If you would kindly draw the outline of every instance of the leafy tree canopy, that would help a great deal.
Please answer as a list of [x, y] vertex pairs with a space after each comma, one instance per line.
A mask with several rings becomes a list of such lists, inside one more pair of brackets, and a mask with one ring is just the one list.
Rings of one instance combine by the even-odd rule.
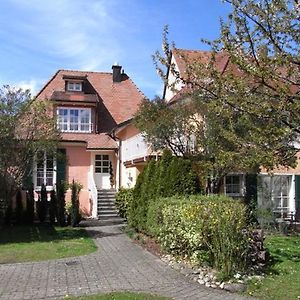
[[8, 206], [17, 189], [21, 187], [24, 176], [32, 166], [33, 157], [40, 151], [53, 151], [59, 138], [59, 134], [56, 127], [56, 122], [46, 101], [37, 101], [32, 99], [29, 91], [15, 88], [5, 85], [0, 90], [0, 183], [1, 187], [0, 192], [0, 199], [4, 200]]
[[[157, 148], [168, 147], [176, 154], [180, 148], [180, 155], [192, 155], [195, 160], [199, 162], [204, 173], [212, 184], [212, 191], [217, 192], [224, 176], [231, 171], [258, 172], [261, 166], [271, 171], [275, 166], [294, 166], [297, 149], [295, 145], [300, 129], [299, 75], [300, 70], [299, 35], [300, 26], [299, 5], [297, 1], [283, 0], [261, 0], [224, 0], [233, 7], [227, 21], [221, 21], [220, 37], [213, 41], [202, 40], [212, 48], [207, 60], [195, 59], [182, 55], [186, 68], [185, 74], [180, 74], [171, 61], [172, 50], [168, 38], [168, 27], [165, 28], [163, 36], [163, 53], [156, 52], [154, 56], [155, 65], [159, 74], [166, 84], [167, 74], [173, 74], [177, 81], [185, 84], [185, 93], [180, 93], [181, 100], [172, 105], [166, 104], [163, 100], [145, 101], [141, 106], [136, 118], [136, 123], [149, 141]], [[192, 153], [187, 153], [186, 138], [191, 136], [197, 141], [197, 146]], [[218, 67], [221, 59], [226, 62], [224, 68]], [[173, 44], [173, 52], [177, 50]], [[168, 85], [171, 89], [176, 86]]]

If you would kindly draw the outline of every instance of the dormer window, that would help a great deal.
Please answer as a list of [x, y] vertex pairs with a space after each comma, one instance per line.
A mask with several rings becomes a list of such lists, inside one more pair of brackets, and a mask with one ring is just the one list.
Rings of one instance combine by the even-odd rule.
[[68, 81], [67, 84], [67, 91], [82, 91], [82, 82], [78, 82]]

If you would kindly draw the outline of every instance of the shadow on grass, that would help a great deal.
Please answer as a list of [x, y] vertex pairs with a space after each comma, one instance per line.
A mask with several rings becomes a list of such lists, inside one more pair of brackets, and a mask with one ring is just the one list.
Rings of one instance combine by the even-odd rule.
[[83, 229], [79, 228], [61, 227], [62, 228], [55, 227], [50, 224], [36, 224], [32, 225], [18, 225], [2, 226], [0, 233], [0, 244], [19, 243], [44, 242], [53, 242], [63, 240], [69, 240], [81, 238], [87, 238], [88, 236], [87, 232]]
[[270, 253], [270, 258], [266, 270], [267, 273], [271, 273], [277, 275], [279, 275], [278, 269], [278, 265], [290, 261], [290, 262], [299, 263], [300, 261], [300, 240], [299, 236], [283, 236], [277, 235], [279, 236], [271, 236], [266, 240], [266, 245]]

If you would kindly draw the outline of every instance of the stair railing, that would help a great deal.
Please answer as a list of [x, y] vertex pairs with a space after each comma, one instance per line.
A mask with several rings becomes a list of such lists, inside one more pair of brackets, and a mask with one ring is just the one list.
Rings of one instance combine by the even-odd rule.
[[96, 185], [94, 180], [93, 173], [90, 171], [88, 174], [88, 187], [90, 194], [90, 195], [92, 202], [92, 216], [93, 218], [97, 218], [97, 200], [98, 194]]

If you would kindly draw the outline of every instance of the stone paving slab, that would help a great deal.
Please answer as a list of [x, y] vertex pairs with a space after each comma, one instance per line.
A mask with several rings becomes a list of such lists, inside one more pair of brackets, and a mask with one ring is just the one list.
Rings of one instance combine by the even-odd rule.
[[37, 262], [0, 265], [0, 300], [21, 299], [58, 299], [68, 295], [78, 295], [102, 293], [117, 291], [145, 292], [169, 297], [175, 299], [225, 299], [250, 299], [235, 294], [231, 294], [222, 290], [218, 290], [207, 288], [189, 280], [182, 274], [168, 266], [157, 257], [132, 242], [121, 230], [120, 225], [102, 226], [86, 227], [87, 231], [92, 235], [98, 247], [98, 251], [89, 255], [65, 259]]

